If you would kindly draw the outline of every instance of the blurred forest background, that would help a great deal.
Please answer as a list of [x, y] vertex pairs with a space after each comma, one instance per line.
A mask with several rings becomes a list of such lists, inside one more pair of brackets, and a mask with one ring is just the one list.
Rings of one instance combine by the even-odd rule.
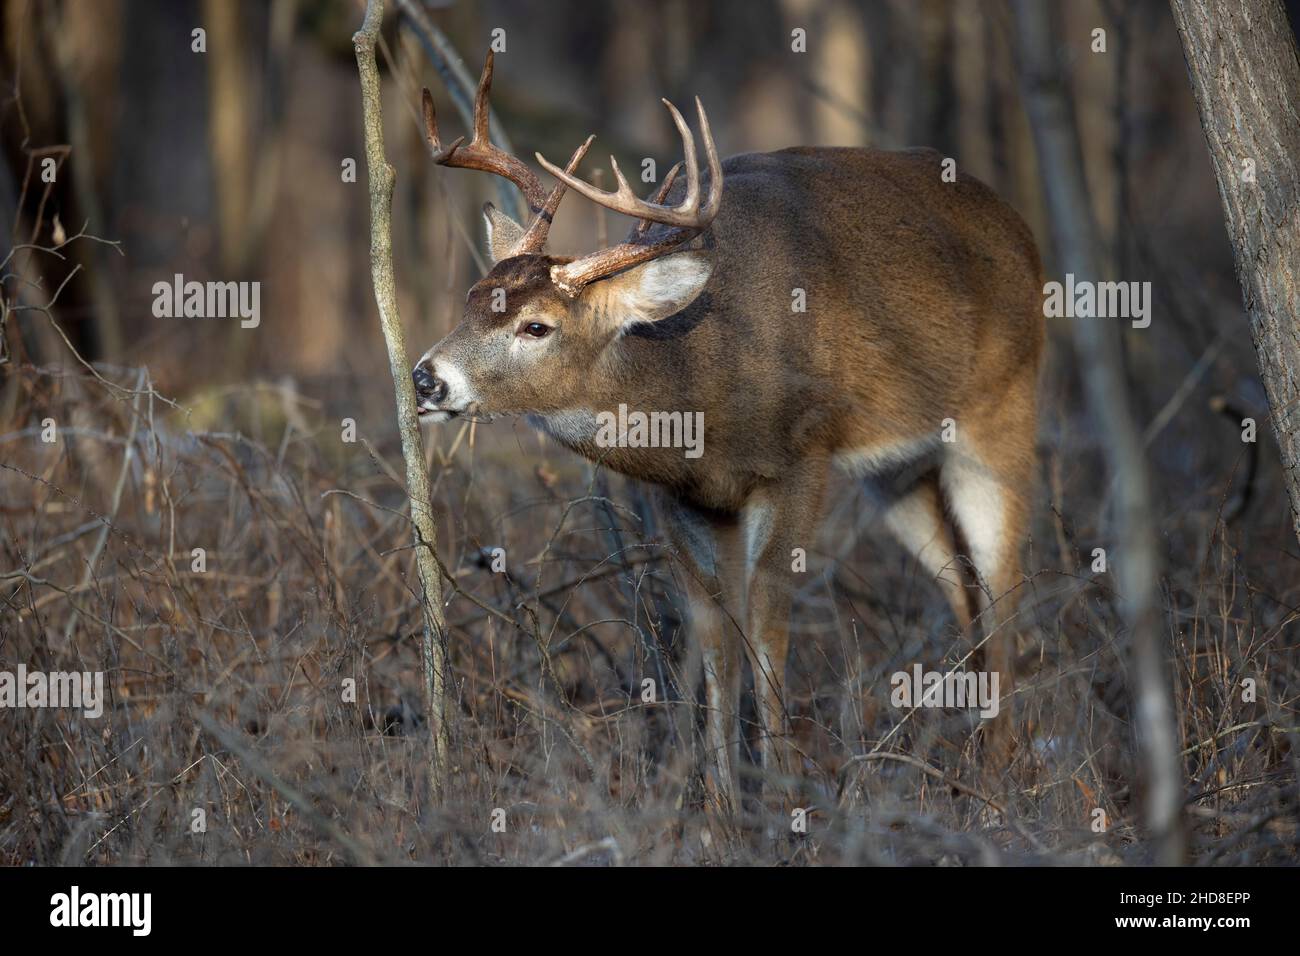
[[[1050, 320], [1038, 491], [1017, 708], [1023, 747], [1004, 787], [1002, 823], [986, 826], [980, 801], [949, 783], [974, 779], [965, 718], [920, 713], [889, 744], [940, 770], [858, 759], [894, 728], [885, 679], [903, 661], [945, 659], [957, 643], [939, 593], [872, 523], [851, 487], [839, 485], [796, 611], [791, 708], [819, 813], [810, 839], [773, 851], [762, 832], [720, 833], [698, 810], [678, 758], [691, 747], [661, 708], [640, 706], [641, 676], [671, 678], [681, 627], [671, 569], [642, 493], [512, 422], [425, 431], [449, 590], [455, 776], [438, 806], [424, 796], [415, 584], [404, 520], [391, 382], [371, 288], [360, 96], [351, 40], [363, 5], [343, 0], [2, 0], [0, 218], [7, 234], [0, 389], [0, 665], [109, 671], [114, 699], [105, 720], [0, 712], [0, 862], [451, 861], [981, 862], [999, 858], [1112, 862], [1143, 859], [1128, 678], [1108, 575], [1089, 568], [1112, 531], [1097, 435], [1086, 414], [1065, 320]], [[1164, 2], [1060, 2], [1058, 55], [1070, 78], [1092, 202], [1112, 277], [1154, 284], [1152, 325], [1124, 331], [1130, 387], [1149, 457], [1164, 569], [1159, 582], [1198, 862], [1295, 862], [1295, 620], [1300, 604], [1296, 546], [1216, 187], [1174, 23]], [[491, 100], [520, 157], [562, 158], [594, 131], [587, 179], [614, 153], [625, 170], [652, 156], [666, 172], [681, 146], [659, 99], [703, 98], [722, 155], [802, 144], [935, 147], [1000, 192], [1035, 230], [1050, 277], [1058, 277], [1016, 62], [1013, 19], [1003, 3], [972, 0], [469, 0], [419, 4], [476, 76], [494, 29], [505, 30]], [[481, 203], [498, 195], [493, 177], [432, 166], [418, 117], [419, 87], [433, 89], [446, 136], [465, 128], [419, 37], [390, 2], [381, 55], [388, 158], [397, 171], [393, 232], [401, 311], [413, 360], [456, 324], [467, 287], [483, 272]], [[260, 280], [261, 324], [154, 317], [152, 287], [179, 272], [188, 280]], [[550, 248], [580, 253], [629, 227], [576, 197], [561, 206]], [[483, 554], [505, 546], [511, 572], [492, 575]], [[339, 701], [341, 679], [358, 680], [360, 705]], [[1260, 421], [1258, 445], [1242, 444], [1241, 418]], [[507, 808], [508, 833], [488, 832], [493, 807]], [[64, 431], [53, 447], [38, 438], [47, 416]], [[207, 832], [190, 831], [193, 807], [208, 807]], [[791, 52], [793, 28], [807, 30], [808, 53]], [[1258, 701], [1241, 701], [1242, 678], [1260, 683]], [[56, 159], [57, 181], [41, 182], [42, 158]], [[190, 549], [202, 545], [208, 570], [193, 571]], [[206, 53], [192, 52], [194, 28], [206, 30]], [[348, 417], [361, 440], [339, 440]]]

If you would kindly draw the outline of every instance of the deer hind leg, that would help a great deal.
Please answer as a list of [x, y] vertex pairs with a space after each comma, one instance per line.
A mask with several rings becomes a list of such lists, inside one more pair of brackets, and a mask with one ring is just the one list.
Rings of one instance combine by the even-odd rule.
[[663, 510], [670, 537], [681, 562], [680, 583], [685, 594], [689, 635], [688, 666], [684, 693], [693, 694], [701, 671], [704, 685], [704, 781], [711, 809], [727, 814], [739, 808], [736, 781], [740, 735], [738, 724], [741, 673], [738, 638], [733, 620], [737, 619], [739, 591], [735, 581], [734, 546], [736, 531], [735, 521], [706, 514], [677, 502], [669, 502]]
[[969, 594], [965, 586], [961, 561], [958, 557], [951, 528], [944, 511], [937, 470], [930, 470], [904, 491], [886, 498], [881, 514], [881, 520], [890, 533], [914, 556], [922, 570], [936, 582], [950, 605], [959, 628], [964, 633], [970, 628], [972, 617]]
[[1021, 554], [1027, 532], [1030, 493], [1034, 468], [1035, 419], [1033, 401], [1017, 402], [1011, 393], [996, 414], [970, 420], [948, 451], [941, 468], [940, 483], [979, 583], [978, 598], [980, 628], [986, 640], [975, 659], [977, 668], [998, 675], [1000, 707], [987, 729], [988, 752], [997, 768], [1008, 764], [1011, 752], [1013, 663], [1016, 645], [1016, 607], [1021, 573]]
[[792, 477], [756, 492], [746, 504], [743, 517], [747, 620], [745, 648], [753, 673], [764, 795], [790, 792], [791, 775], [797, 769], [792, 752], [788, 714], [784, 700], [789, 640], [790, 615], [799, 575], [794, 569], [793, 548], [810, 548], [816, 535], [827, 470], [826, 463], [815, 460], [804, 463]]

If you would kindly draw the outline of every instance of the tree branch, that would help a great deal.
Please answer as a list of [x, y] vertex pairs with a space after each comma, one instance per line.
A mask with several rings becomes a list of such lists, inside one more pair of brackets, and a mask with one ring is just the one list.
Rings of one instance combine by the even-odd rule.
[[416, 408], [416, 401], [396, 298], [391, 245], [391, 206], [396, 173], [386, 159], [383, 135], [380, 82], [374, 50], [383, 17], [383, 0], [368, 0], [363, 26], [353, 38], [361, 85], [365, 144], [369, 184], [371, 267], [372, 279], [395, 390], [398, 421], [414, 535], [416, 565], [422, 588], [423, 626], [422, 654], [426, 711], [431, 732], [431, 791], [436, 797], [445, 782], [449, 742], [445, 719], [446, 656], [442, 588], [436, 552], [436, 534]]

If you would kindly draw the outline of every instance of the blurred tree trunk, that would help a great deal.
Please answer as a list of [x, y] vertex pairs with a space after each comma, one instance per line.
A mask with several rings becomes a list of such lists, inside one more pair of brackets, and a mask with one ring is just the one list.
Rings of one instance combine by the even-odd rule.
[[[1113, 562], [1135, 668], [1133, 693], [1145, 780], [1145, 818], [1155, 844], [1157, 864], [1178, 865], [1184, 862], [1180, 747], [1166, 675], [1168, 658], [1161, 640], [1162, 620], [1156, 602], [1157, 551], [1144, 449], [1132, 416], [1117, 323], [1094, 318], [1073, 320], [1072, 325], [1090, 411], [1103, 441], [1116, 495], [1116, 515], [1110, 526], [1116, 538]], [[1062, 68], [1061, 33], [1057, 7], [1038, 0], [1015, 0], [1016, 40], [1021, 84], [1034, 140], [1058, 269], [1074, 273], [1077, 281], [1100, 281], [1105, 257], [1088, 192], [1080, 140], [1067, 78]]]
[[203, 19], [207, 28], [209, 48], [206, 56], [209, 72], [209, 136], [216, 190], [219, 253], [221, 269], [234, 278], [244, 279], [247, 216], [251, 191], [250, 142], [252, 102], [256, 94], [241, 9], [239, 5], [218, 0], [204, 0]]
[[[86, 34], [72, 25], [65, 5], [45, 8], [42, 22], [54, 59], [65, 108], [68, 137], [74, 159], [70, 164], [77, 207], [92, 233], [104, 231], [106, 220], [95, 177], [95, 152], [92, 148], [91, 119], [83, 84], [88, 58], [78, 46]], [[97, 243], [84, 253], [95, 318], [91, 333], [96, 344], [95, 357], [115, 361], [121, 360], [123, 344], [119, 305], [110, 280], [109, 247]], [[100, 29], [97, 38], [102, 43], [108, 43], [103, 31], [114, 29], [121, 21], [115, 17], [94, 25]], [[76, 222], [63, 224], [70, 232], [79, 227]]]
[[923, 145], [935, 148], [947, 155], [956, 153], [956, 124], [957, 92], [954, 85], [955, 37], [954, 12], [947, 0], [925, 0], [915, 9], [919, 20], [919, 33], [917, 41], [921, 82], [917, 91], [918, 108], [912, 118], [912, 128], [909, 145]]
[[[845, 2], [827, 3], [816, 3], [816, 28], [822, 48], [821, 54], [812, 58], [810, 64], [817, 95], [813, 116], [815, 143], [835, 146], [866, 145], [873, 139], [869, 113], [872, 86], [870, 44], [858, 12]], [[789, 10], [797, 5], [787, 0], [785, 5]]]
[[991, 115], [997, 103], [993, 95], [996, 88], [991, 79], [990, 47], [986, 24], [988, 19], [975, 0], [959, 0], [952, 9], [953, 48], [952, 80], [958, 97], [953, 124], [956, 155], [961, 156], [963, 168], [989, 183], [994, 182], [995, 168], [991, 138]]
[[1300, 538], [1300, 113], [1300, 69], [1295, 38], [1280, 0], [1240, 0], [1232, 5], [1204, 0], [1170, 0], [1218, 184], [1262, 378], [1268, 396], [1296, 533]]

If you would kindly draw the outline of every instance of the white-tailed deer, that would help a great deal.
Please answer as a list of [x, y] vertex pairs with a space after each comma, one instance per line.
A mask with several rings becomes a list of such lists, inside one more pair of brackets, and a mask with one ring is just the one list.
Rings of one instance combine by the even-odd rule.
[[[938, 153], [847, 148], [798, 148], [719, 159], [702, 105], [697, 107], [707, 171], [699, 170], [693, 136], [678, 111], [668, 104], [686, 153], [651, 201], [637, 198], [614, 163], [617, 191], [603, 192], [573, 176], [592, 139], [577, 149], [564, 171], [537, 157], [558, 183], [548, 194], [527, 166], [489, 143], [487, 99], [494, 66], [489, 52], [477, 93], [472, 140], [441, 144], [429, 91], [423, 95], [427, 132], [435, 163], [504, 175], [522, 191], [532, 214], [526, 225], [485, 206], [493, 268], [469, 292], [461, 324], [420, 359], [413, 374], [424, 421], [523, 413], [562, 444], [598, 463], [656, 486], [674, 547], [682, 560], [692, 635], [702, 655], [706, 696], [705, 737], [711, 793], [723, 807], [734, 806], [742, 649], [753, 668], [763, 770], [776, 780], [792, 771], [783, 698], [796, 548], [813, 550], [829, 468], [838, 464], [862, 480], [880, 504], [882, 521], [942, 588], [963, 630], [979, 615], [988, 640], [981, 666], [1000, 673], [1007, 720], [1013, 639], [1009, 626], [1035, 466], [1036, 386], [1043, 339], [1040, 262], [1031, 233], [1016, 213], [983, 184], [965, 175], [946, 182]], [[545, 254], [547, 232], [566, 187], [639, 221], [625, 243], [576, 259]], [[611, 441], [607, 422], [626, 410], [702, 413], [703, 445], [696, 457], [661, 442]]]

